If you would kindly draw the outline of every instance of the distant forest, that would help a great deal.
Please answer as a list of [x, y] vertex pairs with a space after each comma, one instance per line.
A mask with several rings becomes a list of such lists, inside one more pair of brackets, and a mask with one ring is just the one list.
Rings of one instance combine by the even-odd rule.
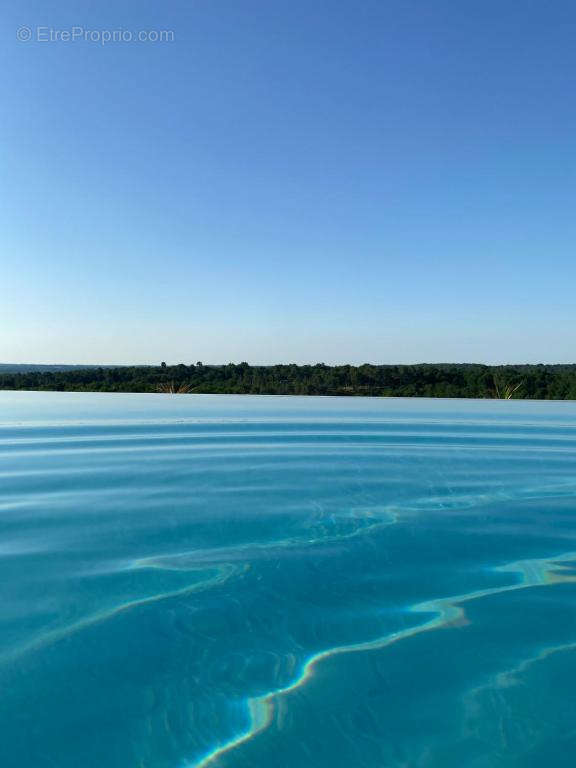
[[475, 364], [448, 364], [329, 366], [323, 364], [305, 365], [288, 364], [265, 366], [252, 366], [246, 363], [219, 365], [204, 365], [199, 362], [194, 365], [178, 365], [103, 367], [69, 367], [57, 370], [58, 366], [29, 370], [12, 371], [0, 370], [0, 390], [21, 390], [105, 392], [149, 392], [294, 395], [312, 395], [481, 398], [576, 400], [576, 365], [524, 365], [490, 366]]

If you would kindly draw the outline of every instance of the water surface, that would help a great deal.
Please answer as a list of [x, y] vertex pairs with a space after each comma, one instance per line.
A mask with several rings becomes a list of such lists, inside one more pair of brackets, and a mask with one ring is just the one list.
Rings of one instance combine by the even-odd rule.
[[547, 402], [140, 395], [0, 392], [0, 743], [2, 768], [359, 768], [510, 768], [573, 765], [576, 758], [576, 569], [576, 404]]

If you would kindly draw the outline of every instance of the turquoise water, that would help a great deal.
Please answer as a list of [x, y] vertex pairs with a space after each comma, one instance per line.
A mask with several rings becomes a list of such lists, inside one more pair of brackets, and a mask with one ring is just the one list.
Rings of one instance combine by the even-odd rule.
[[135, 395], [0, 392], [0, 765], [4, 768], [422, 768], [573, 766], [576, 755], [576, 404], [547, 402]]

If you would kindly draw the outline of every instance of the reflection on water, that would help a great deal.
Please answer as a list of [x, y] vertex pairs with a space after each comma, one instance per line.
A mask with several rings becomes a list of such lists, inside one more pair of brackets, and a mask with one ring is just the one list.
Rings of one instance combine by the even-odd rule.
[[576, 403], [28, 393], [0, 393], [0, 577], [3, 588], [0, 609], [0, 729], [3, 767], [164, 768], [370, 767], [483, 768], [573, 764], [576, 745], [572, 726], [576, 712], [571, 683], [576, 667], [576, 523]]

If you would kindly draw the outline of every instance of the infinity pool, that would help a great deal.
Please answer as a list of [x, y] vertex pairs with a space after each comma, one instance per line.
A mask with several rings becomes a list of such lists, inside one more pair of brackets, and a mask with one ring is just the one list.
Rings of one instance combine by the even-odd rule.
[[576, 403], [539, 402], [0, 392], [0, 766], [8, 768], [525, 768], [575, 765], [576, 745]]

